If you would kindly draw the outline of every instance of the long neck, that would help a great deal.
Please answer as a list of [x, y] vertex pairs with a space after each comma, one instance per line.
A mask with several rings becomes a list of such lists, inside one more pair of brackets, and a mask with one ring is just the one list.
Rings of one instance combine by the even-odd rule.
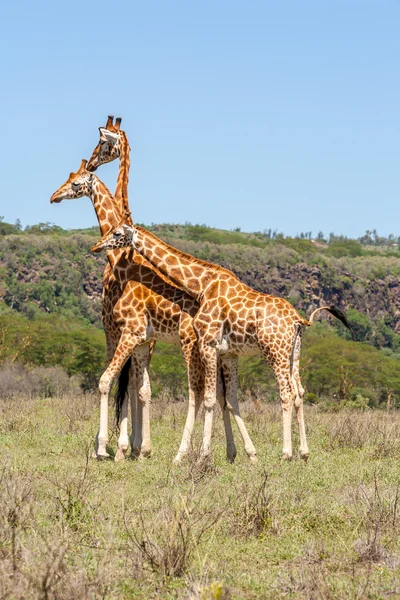
[[114, 196], [119, 209], [125, 218], [128, 224], [133, 225], [133, 223], [129, 206], [128, 195], [129, 172], [130, 166], [130, 149], [127, 137], [124, 131], [120, 131], [120, 162], [116, 188]]
[[172, 282], [200, 302], [204, 291], [216, 273], [224, 272], [229, 274], [229, 271], [211, 263], [197, 259], [170, 246], [151, 233], [139, 226], [135, 226], [138, 234], [135, 246], [140, 253], [153, 265], [169, 278]]
[[[104, 183], [99, 180], [96, 176], [93, 176], [92, 186], [90, 195], [96, 214], [101, 232], [102, 235], [106, 234], [120, 223], [122, 219], [122, 215], [120, 212], [110, 191]], [[111, 266], [113, 268], [120, 253], [111, 251], [106, 253]]]

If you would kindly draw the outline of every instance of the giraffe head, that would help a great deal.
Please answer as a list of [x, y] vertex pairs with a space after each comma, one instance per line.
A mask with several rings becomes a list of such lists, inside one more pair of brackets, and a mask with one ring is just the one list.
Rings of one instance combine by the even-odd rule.
[[70, 173], [69, 177], [66, 182], [62, 184], [58, 190], [54, 192], [50, 199], [50, 203], [58, 203], [66, 199], [74, 199], [90, 195], [92, 187], [92, 183], [94, 175], [86, 169], [87, 161], [83, 159], [77, 173]]
[[102, 250], [113, 250], [128, 246], [135, 247], [138, 237], [138, 233], [135, 227], [133, 227], [125, 223], [122, 223], [101, 238], [91, 249], [92, 252], [99, 252]]
[[89, 160], [87, 167], [88, 171], [94, 171], [101, 165], [112, 161], [116, 159], [120, 156], [121, 144], [121, 136], [120, 125], [122, 120], [119, 116], [113, 125], [114, 116], [109, 116], [105, 127], [99, 127], [100, 139]]

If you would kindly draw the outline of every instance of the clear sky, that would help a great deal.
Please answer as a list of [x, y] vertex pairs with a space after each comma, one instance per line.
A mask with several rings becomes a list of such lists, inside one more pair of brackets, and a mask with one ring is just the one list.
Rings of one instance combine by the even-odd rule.
[[[24, 225], [46, 220], [68, 228], [97, 224], [89, 198], [49, 206], [49, 196], [90, 153], [98, 140], [97, 127], [104, 124], [108, 114], [122, 115], [132, 150], [130, 201], [134, 219], [139, 222], [191, 222], [226, 228], [240, 227], [245, 231], [277, 229], [290, 236], [302, 231], [343, 233], [354, 238], [375, 227], [381, 235], [400, 232], [400, 1], [377, 0], [203, 0], [61, 1], [51, 2], [17, 0], [1, 3], [0, 14], [1, 97], [0, 110], [3, 141], [0, 147], [1, 180], [0, 213], [11, 223], [19, 217]], [[114, 163], [100, 169], [97, 174], [114, 190], [118, 164]]]

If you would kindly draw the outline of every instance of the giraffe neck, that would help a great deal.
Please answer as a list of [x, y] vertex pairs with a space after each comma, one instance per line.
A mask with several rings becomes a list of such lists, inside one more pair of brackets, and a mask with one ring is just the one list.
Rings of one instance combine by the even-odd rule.
[[133, 223], [130, 211], [128, 199], [128, 187], [130, 163], [130, 149], [127, 137], [124, 131], [120, 131], [120, 162], [116, 188], [114, 196], [118, 207], [128, 224], [132, 225]]
[[222, 273], [231, 274], [227, 270], [214, 264], [195, 258], [172, 247], [141, 227], [136, 225], [137, 237], [135, 241], [135, 248], [155, 267], [181, 289], [200, 302], [204, 291], [216, 273]]
[[[118, 208], [110, 191], [104, 183], [99, 180], [96, 176], [93, 176], [90, 197], [95, 210], [102, 236], [107, 233], [121, 222], [122, 216], [118, 209]], [[107, 255], [110, 265], [113, 269], [118, 260], [122, 252], [115, 252], [109, 251]]]

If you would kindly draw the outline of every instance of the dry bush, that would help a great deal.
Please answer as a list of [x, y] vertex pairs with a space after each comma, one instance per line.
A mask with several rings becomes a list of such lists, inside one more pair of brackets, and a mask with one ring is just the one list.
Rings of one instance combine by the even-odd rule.
[[194, 487], [187, 496], [172, 497], [165, 500], [159, 506], [156, 512], [152, 511], [150, 515], [146, 515], [142, 509], [136, 517], [128, 516], [124, 511], [124, 523], [128, 539], [128, 552], [136, 571], [140, 570], [149, 571], [155, 574], [165, 582], [173, 577], [180, 577], [187, 573], [191, 563], [192, 558], [205, 534], [210, 531], [221, 517], [223, 511], [216, 512], [209, 508], [201, 508], [201, 499], [195, 497]]
[[276, 500], [268, 488], [268, 473], [264, 472], [261, 477], [260, 481], [249, 489], [248, 485], [236, 492], [232, 505], [233, 505], [231, 530], [233, 535], [240, 535], [246, 537], [250, 535], [259, 536], [266, 532], [276, 536], [279, 532], [279, 527], [276, 512]]
[[91, 451], [89, 445], [86, 449], [86, 460], [85, 465], [81, 473], [71, 477], [64, 482], [47, 478], [54, 488], [54, 492], [51, 497], [55, 507], [54, 517], [65, 524], [72, 529], [76, 530], [83, 524], [88, 524], [93, 517], [95, 509], [88, 501], [89, 492], [93, 490], [94, 484], [89, 469]]
[[18, 398], [16, 397], [11, 399], [0, 399], [0, 433], [7, 434], [22, 431], [28, 426], [31, 426], [26, 421], [26, 415], [31, 412], [32, 400], [25, 398]]
[[0, 390], [1, 398], [30, 397], [58, 397], [68, 393], [75, 394], [81, 394], [80, 383], [80, 378], [76, 377], [69, 377], [67, 373], [61, 367], [55, 366], [42, 366], [30, 367], [16, 363], [12, 364], [8, 363], [4, 363], [0, 369]]
[[81, 423], [87, 421], [92, 418], [94, 410], [98, 407], [99, 403], [98, 395], [93, 393], [88, 392], [84, 393], [80, 392], [79, 394], [68, 394], [58, 400], [56, 409], [59, 417], [64, 417], [64, 419], [59, 419], [58, 422], [62, 432], [64, 429], [64, 423], [66, 423], [66, 433], [77, 433], [78, 430]]
[[365, 447], [369, 447], [374, 457], [381, 458], [399, 455], [400, 449], [400, 434], [391, 414], [380, 411], [372, 411], [363, 412], [343, 410], [342, 412], [335, 414], [330, 414], [329, 420], [324, 420], [324, 427], [328, 440], [327, 442], [330, 449], [345, 448], [361, 449]]
[[359, 561], [364, 562], [371, 562], [390, 561], [389, 551], [396, 541], [400, 533], [400, 487], [398, 486], [395, 491], [387, 491], [383, 493], [380, 488], [376, 471], [374, 474], [374, 484], [372, 490], [368, 489], [364, 486], [360, 486], [355, 495], [355, 500], [361, 507], [363, 511], [362, 524], [365, 533], [363, 537], [356, 541], [355, 548]]
[[33, 504], [32, 485], [30, 480], [14, 473], [9, 468], [4, 468], [0, 475], [0, 555], [2, 559], [2, 564], [6, 571], [9, 571], [9, 576], [14, 576], [17, 571], [23, 548], [22, 541], [22, 534], [29, 526], [29, 522], [31, 517]]
[[190, 481], [195, 485], [208, 478], [217, 476], [219, 472], [214, 460], [213, 455], [211, 454], [205, 457], [201, 455], [201, 446], [196, 446], [192, 444], [188, 453], [183, 459], [185, 468], [183, 476], [183, 481]]
[[[73, 600], [103, 598], [113, 579], [107, 553], [97, 558], [96, 568], [87, 573], [82, 564], [80, 544], [76, 542], [74, 531], [74, 520], [72, 526], [65, 526], [65, 519], [53, 522], [50, 530], [45, 529], [42, 516], [38, 512], [40, 508], [39, 498], [35, 497], [33, 480], [14, 472], [8, 468], [4, 468], [0, 475], [0, 598], [18, 600]], [[71, 512], [70, 517], [76, 513]]]

